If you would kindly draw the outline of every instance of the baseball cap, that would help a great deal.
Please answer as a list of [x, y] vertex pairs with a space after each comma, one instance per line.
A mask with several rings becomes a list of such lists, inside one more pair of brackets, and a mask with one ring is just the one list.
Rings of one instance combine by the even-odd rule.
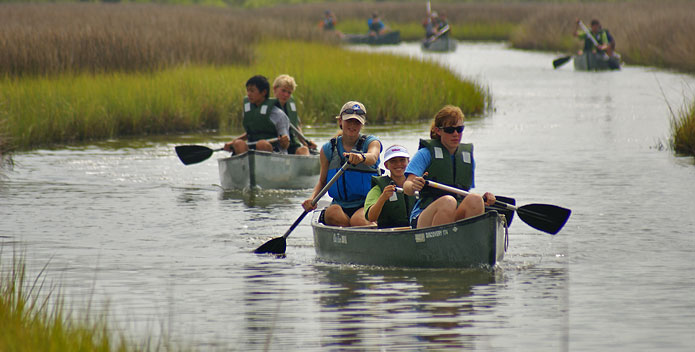
[[386, 149], [384, 153], [384, 162], [396, 157], [401, 157], [410, 158], [410, 156], [406, 148], [402, 146], [398, 145], [393, 145]]
[[342, 118], [342, 120], [357, 119], [360, 123], [365, 124], [366, 110], [363, 104], [359, 102], [355, 101], [349, 101], [343, 105], [338, 116], [336, 116], [337, 119]]

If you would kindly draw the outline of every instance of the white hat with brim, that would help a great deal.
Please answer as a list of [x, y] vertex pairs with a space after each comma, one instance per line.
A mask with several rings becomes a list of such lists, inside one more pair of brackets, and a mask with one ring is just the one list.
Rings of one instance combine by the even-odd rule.
[[393, 145], [386, 149], [384, 153], [384, 162], [386, 162], [391, 159], [397, 157], [401, 157], [410, 158], [410, 156], [406, 148], [402, 146], [398, 145]]

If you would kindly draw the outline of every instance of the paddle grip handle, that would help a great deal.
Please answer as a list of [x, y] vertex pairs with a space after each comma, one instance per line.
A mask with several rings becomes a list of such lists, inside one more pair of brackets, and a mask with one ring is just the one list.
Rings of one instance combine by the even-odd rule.
[[[404, 189], [400, 187], [396, 187], [396, 192], [405, 194]], [[414, 191], [414, 196], [417, 198], [415, 199], [420, 199], [420, 192], [418, 191]]]

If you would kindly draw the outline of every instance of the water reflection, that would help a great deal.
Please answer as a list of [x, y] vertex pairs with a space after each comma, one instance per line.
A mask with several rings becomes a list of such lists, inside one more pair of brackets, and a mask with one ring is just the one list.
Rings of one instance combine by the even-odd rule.
[[[432, 348], [469, 348], [475, 345], [476, 335], [466, 330], [474, 324], [471, 317], [477, 313], [479, 303], [471, 298], [475, 287], [490, 285], [501, 279], [501, 274], [486, 270], [422, 270], [366, 269], [338, 266], [317, 267], [321, 275], [321, 287], [329, 287], [318, 292], [322, 313], [333, 317], [321, 325], [323, 338], [328, 342], [323, 345], [344, 348], [370, 349], [387, 346], [391, 348], [412, 348], [416, 346]], [[485, 300], [485, 310], [497, 304], [494, 300]]]
[[310, 194], [310, 190], [265, 190], [258, 188], [252, 188], [254, 189], [232, 190], [226, 190], [220, 189], [219, 194], [219, 200], [225, 200], [240, 201], [249, 208], [274, 208], [279, 206], [292, 205], [297, 205], [297, 197], [305, 197]]

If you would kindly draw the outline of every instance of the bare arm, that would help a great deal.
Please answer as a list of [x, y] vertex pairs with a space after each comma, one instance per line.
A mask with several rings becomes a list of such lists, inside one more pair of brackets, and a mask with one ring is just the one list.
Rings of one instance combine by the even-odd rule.
[[369, 166], [375, 165], [378, 161], [381, 150], [381, 145], [380, 141], [376, 140], [374, 140], [369, 144], [367, 153], [364, 154], [365, 158], [364, 163]]
[[415, 194], [415, 191], [421, 191], [425, 184], [425, 181], [423, 177], [420, 177], [413, 174], [409, 174], [406, 179], [403, 186], [404, 193], [407, 195], [412, 196]]
[[368, 166], [371, 166], [376, 164], [379, 158], [379, 155], [381, 151], [381, 144], [378, 140], [374, 140], [369, 144], [368, 149], [366, 153], [356, 152], [347, 152], [343, 153], [343, 156], [347, 157], [350, 164], [355, 165], [362, 163]]
[[327, 157], [325, 156], [323, 147], [320, 152], [320, 172], [319, 179], [312, 193], [311, 198], [305, 200], [302, 204], [303, 208], [307, 211], [311, 210], [316, 209], [316, 205], [312, 204], [313, 200], [320, 192], [324, 188], [327, 183], [327, 175], [329, 164]]
[[246, 141], [248, 138], [248, 136], [246, 132], [241, 135], [235, 138], [234, 139], [233, 141], [225, 143], [223, 149], [227, 151], [232, 151], [232, 146], [235, 140], [242, 140]]

